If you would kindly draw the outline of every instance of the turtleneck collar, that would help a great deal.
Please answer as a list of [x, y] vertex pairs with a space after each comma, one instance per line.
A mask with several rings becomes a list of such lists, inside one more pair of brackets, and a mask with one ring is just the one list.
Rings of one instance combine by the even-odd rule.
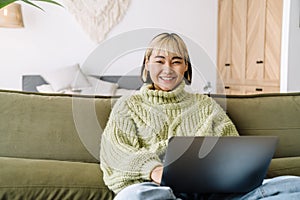
[[144, 98], [151, 103], [156, 104], [176, 103], [180, 102], [188, 93], [184, 90], [185, 86], [185, 82], [183, 80], [174, 90], [170, 91], [155, 90], [151, 84], [146, 85], [141, 88], [141, 94], [143, 97]]

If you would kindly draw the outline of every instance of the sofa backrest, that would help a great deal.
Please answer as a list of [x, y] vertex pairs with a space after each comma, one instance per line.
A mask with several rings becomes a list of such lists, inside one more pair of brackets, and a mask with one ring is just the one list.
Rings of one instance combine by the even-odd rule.
[[[88, 162], [99, 162], [99, 154], [101, 133], [105, 126], [109, 116], [111, 109], [117, 98], [105, 97], [88, 97], [59, 94], [50, 94], [34, 93], [0, 90], [0, 156], [7, 157], [15, 157], [41, 159], [49, 159]], [[225, 97], [216, 95], [212, 97], [223, 106], [229, 116], [235, 124], [241, 136], [242, 135], [275, 135], [279, 136], [279, 144], [274, 157], [300, 156], [300, 93], [293, 93], [291, 94], [280, 94], [237, 96], [229, 96]]]
[[39, 159], [48, 159], [89, 162], [98, 162], [100, 138], [102, 129], [104, 128], [113, 104], [115, 98], [96, 98], [78, 97], [70, 95], [33, 93], [0, 90], [0, 156], [7, 157], [15, 157]]
[[214, 95], [213, 98], [222, 105], [238, 129], [240, 135], [274, 135], [279, 137], [279, 143], [274, 157], [287, 157], [300, 156], [300, 93], [279, 93], [277, 94], [268, 94], [246, 95], [232, 95], [226, 96]]

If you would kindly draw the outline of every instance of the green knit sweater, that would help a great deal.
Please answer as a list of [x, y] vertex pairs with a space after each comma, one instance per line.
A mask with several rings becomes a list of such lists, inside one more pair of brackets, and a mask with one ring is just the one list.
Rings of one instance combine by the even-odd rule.
[[184, 90], [185, 84], [183, 81], [175, 90], [168, 92], [157, 90], [153, 90], [151, 85], [143, 86], [138, 94], [127, 97], [120, 98], [114, 106], [101, 139], [100, 164], [103, 174], [104, 181], [110, 189], [117, 193], [125, 187], [135, 183], [150, 181], [150, 173], [156, 166], [161, 165], [161, 158], [167, 148], [168, 139], [172, 136], [237, 136], [238, 132], [229, 118], [218, 104], [211, 98], [205, 95], [188, 93]]

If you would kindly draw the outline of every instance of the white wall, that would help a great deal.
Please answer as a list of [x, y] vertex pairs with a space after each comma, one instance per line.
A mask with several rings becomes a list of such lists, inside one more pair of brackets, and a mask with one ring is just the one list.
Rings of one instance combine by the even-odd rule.
[[[33, 7], [22, 4], [22, 6], [25, 28], [17, 29], [0, 28], [0, 88], [5, 89], [21, 89], [21, 76], [24, 74], [39, 74], [42, 72], [56, 69], [68, 65], [76, 63], [83, 64], [96, 47], [97, 49], [97, 44], [91, 41], [87, 34], [83, 31], [73, 16], [68, 13], [64, 8], [44, 3], [38, 4], [45, 9], [45, 13]], [[194, 41], [204, 49], [214, 62], [216, 61], [217, 15], [217, 0], [155, 0], [133, 0], [124, 19], [109, 33], [107, 39], [111, 39], [121, 33], [138, 29], [149, 28], [160, 28], [174, 31], [182, 34]], [[118, 74], [118, 69], [110, 73]]]
[[77, 62], [81, 62], [90, 51], [92, 51], [95, 46], [80, 28], [72, 17], [62, 8], [57, 6], [53, 6], [43, 3], [40, 4], [45, 10], [45, 12], [42, 11], [30, 6], [22, 4], [22, 8], [25, 28], [18, 29], [0, 28], [0, 54], [1, 58], [0, 71], [0, 88], [9, 89], [21, 89], [21, 74], [37, 74], [42, 71], [49, 69], [54, 69], [64, 65], [68, 65]]
[[289, 33], [289, 37], [288, 58], [288, 62], [287, 83], [287, 91], [293, 92], [294, 91], [300, 91], [300, 56], [299, 51], [300, 53], [300, 1], [298, 0], [290, 0], [290, 16]]

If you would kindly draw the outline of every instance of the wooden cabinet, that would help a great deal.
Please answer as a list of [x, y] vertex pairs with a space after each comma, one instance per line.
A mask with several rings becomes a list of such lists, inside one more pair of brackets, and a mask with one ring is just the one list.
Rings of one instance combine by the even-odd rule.
[[283, 6], [283, 0], [219, 0], [218, 40], [218, 88], [222, 88], [217, 93], [239, 94], [243, 94], [267, 92], [279, 92], [280, 88], [280, 64], [281, 42], [281, 33]]

